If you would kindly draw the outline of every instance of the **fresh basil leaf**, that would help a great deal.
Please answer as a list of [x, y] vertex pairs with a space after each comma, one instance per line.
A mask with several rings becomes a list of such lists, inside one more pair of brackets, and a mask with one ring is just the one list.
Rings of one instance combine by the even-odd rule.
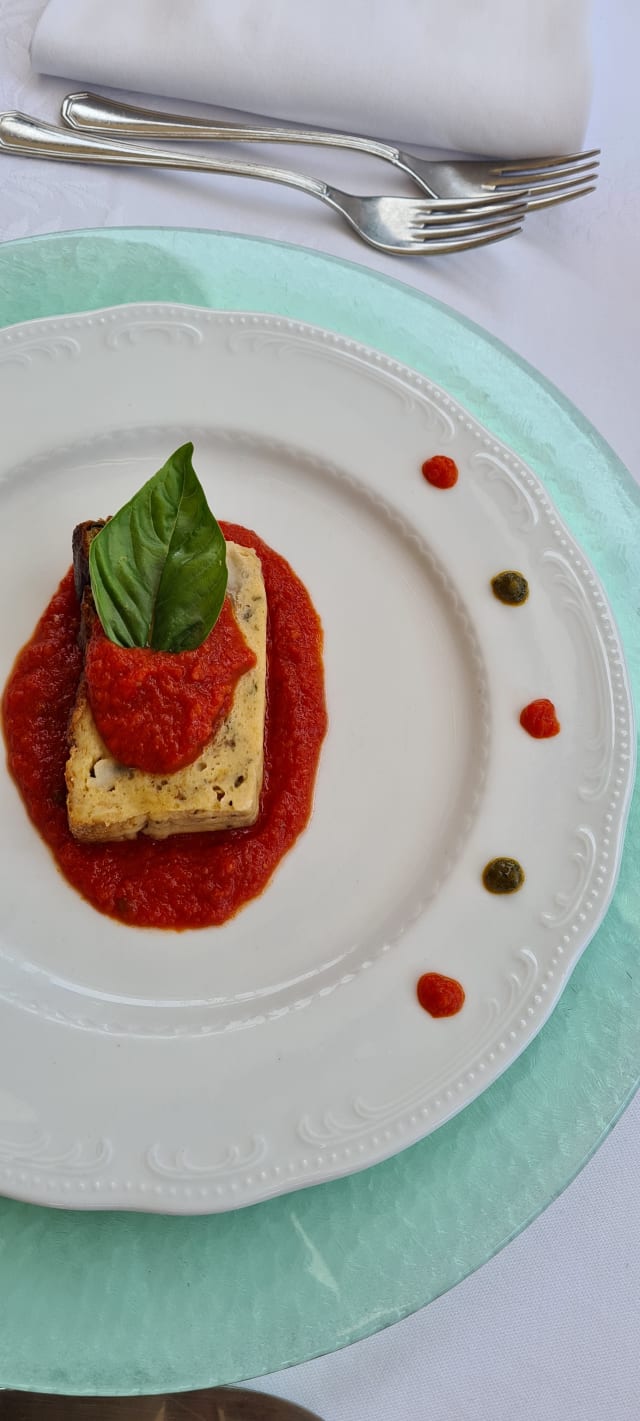
[[226, 546], [222, 532], [210, 509], [192, 464], [193, 444], [189, 443], [178, 449], [146, 484], [101, 530], [90, 546], [90, 574], [93, 597], [103, 629], [110, 640], [127, 647], [146, 647], [173, 652], [196, 649], [205, 639], [219, 617], [227, 586]]

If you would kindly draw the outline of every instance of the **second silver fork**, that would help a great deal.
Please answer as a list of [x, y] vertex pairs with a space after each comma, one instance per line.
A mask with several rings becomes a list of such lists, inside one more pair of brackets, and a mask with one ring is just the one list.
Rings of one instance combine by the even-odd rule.
[[274, 142], [353, 149], [381, 159], [406, 173], [421, 189], [432, 197], [482, 206], [509, 195], [520, 197], [530, 211], [560, 203], [593, 192], [597, 173], [599, 150], [553, 158], [532, 158], [507, 162], [497, 159], [486, 161], [427, 160], [380, 140], [321, 129], [308, 130], [280, 125], [234, 123], [226, 120], [205, 118], [194, 119], [175, 113], [161, 112], [117, 102], [93, 93], [84, 91], [67, 95], [61, 104], [61, 115], [64, 123], [74, 130], [128, 138], [176, 140]]
[[466, 202], [445, 202], [398, 197], [355, 196], [317, 179], [289, 170], [248, 162], [226, 160], [121, 142], [98, 136], [91, 137], [53, 126], [16, 112], [0, 114], [0, 151], [31, 157], [113, 165], [147, 166], [243, 176], [286, 185], [318, 199], [342, 215], [362, 239], [379, 250], [392, 254], [439, 255], [486, 245], [520, 232], [524, 208], [518, 201], [500, 201], [470, 212]]

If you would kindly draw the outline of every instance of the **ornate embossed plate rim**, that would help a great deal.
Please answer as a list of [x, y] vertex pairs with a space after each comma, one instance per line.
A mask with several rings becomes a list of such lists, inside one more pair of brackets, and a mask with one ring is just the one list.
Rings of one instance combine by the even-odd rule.
[[[200, 308], [148, 304], [28, 324], [30, 328], [10, 328], [0, 334], [0, 357], [27, 361], [35, 353], [75, 355], [70, 329], [103, 321], [133, 331], [156, 324], [160, 315], [186, 334], [199, 329], [182, 321], [185, 310], [194, 319], [237, 327], [240, 334], [291, 339], [313, 353], [320, 345], [390, 377], [413, 398], [435, 404], [450, 422], [454, 415], [486, 448], [474, 457], [488, 466], [491, 478], [504, 480], [515, 494], [524, 529], [544, 518], [564, 552], [546, 551], [541, 560], [559, 563], [587, 601], [601, 634], [616, 723], [617, 762], [612, 757], [600, 794], [614, 781], [601, 845], [594, 842], [585, 856], [578, 851], [578, 891], [560, 898], [561, 915], [545, 914], [545, 920], [567, 928], [540, 983], [523, 951], [524, 984], [516, 973], [510, 976], [507, 1009], [491, 1002], [503, 1024], [498, 1041], [490, 1034], [495, 1018], [478, 1043], [479, 1054], [457, 1079], [443, 1082], [439, 1091], [416, 1088], [401, 1100], [375, 1107], [362, 1100], [353, 1101], [353, 1117], [346, 1123], [327, 1109], [320, 1128], [304, 1119], [299, 1130], [302, 1140], [315, 1149], [329, 1144], [331, 1153], [287, 1160], [285, 1184], [280, 1165], [242, 1176], [248, 1158], [252, 1166], [263, 1161], [262, 1140], [251, 1140], [247, 1149], [229, 1145], [220, 1159], [206, 1167], [183, 1154], [179, 1160], [164, 1159], [156, 1144], [144, 1151], [149, 1174], [182, 1179], [183, 1190], [142, 1180], [94, 1180], [87, 1197], [87, 1183], [77, 1173], [91, 1173], [113, 1156], [111, 1141], [99, 1141], [87, 1149], [84, 1167], [81, 1148], [74, 1146], [71, 1158], [43, 1133], [21, 1151], [21, 1157], [0, 1169], [10, 1192], [41, 1198], [41, 1187], [69, 1202], [69, 1190], [78, 1190], [74, 1203], [95, 1208], [123, 1200], [130, 1206], [164, 1209], [182, 1207], [194, 1212], [236, 1206], [375, 1163], [441, 1125], [494, 1080], [513, 1061], [546, 1020], [575, 965], [602, 918], [615, 887], [625, 821], [633, 780], [632, 710], [624, 661], [612, 616], [595, 573], [577, 547], [535, 475], [454, 400], [424, 376], [352, 340], [289, 319], [264, 315], [219, 313]], [[29, 1176], [28, 1163], [36, 1158], [52, 1174]], [[109, 1201], [94, 1197], [105, 1186], [110, 1192]], [[183, 1181], [192, 1177], [201, 1180], [198, 1190]], [[51, 332], [59, 338], [50, 343], [41, 338]], [[355, 1160], [350, 1142], [358, 1140]], [[63, 1172], [73, 1161], [73, 1174]], [[586, 837], [581, 825], [575, 835]], [[398, 1115], [399, 1106], [411, 1113]], [[118, 340], [106, 340], [115, 349]]]

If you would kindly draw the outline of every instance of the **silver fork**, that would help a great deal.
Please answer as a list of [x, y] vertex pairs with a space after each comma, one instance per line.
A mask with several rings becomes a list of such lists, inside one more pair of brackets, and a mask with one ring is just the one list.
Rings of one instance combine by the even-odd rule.
[[90, 137], [41, 122], [24, 114], [9, 112], [0, 115], [0, 150], [32, 157], [116, 165], [153, 166], [250, 177], [293, 187], [323, 202], [342, 215], [363, 240], [386, 253], [434, 255], [464, 250], [503, 239], [518, 233], [525, 208], [516, 200], [499, 200], [475, 212], [459, 201], [419, 200], [402, 197], [354, 196], [315, 178], [284, 169], [248, 162], [230, 161], [119, 142], [103, 137]]
[[523, 159], [519, 162], [427, 160], [378, 140], [320, 129], [307, 130], [263, 124], [239, 124], [218, 119], [191, 119], [179, 114], [155, 111], [120, 103], [89, 92], [66, 95], [61, 106], [61, 116], [66, 125], [78, 131], [133, 138], [264, 141], [308, 144], [355, 149], [385, 160], [407, 173], [427, 193], [437, 198], [485, 202], [507, 194], [520, 195], [530, 211], [593, 192], [598, 166], [599, 150], [557, 157]]

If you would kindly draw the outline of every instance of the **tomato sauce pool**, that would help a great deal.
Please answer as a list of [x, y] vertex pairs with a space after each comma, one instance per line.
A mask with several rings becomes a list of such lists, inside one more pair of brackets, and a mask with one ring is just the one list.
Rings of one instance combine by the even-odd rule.
[[79, 611], [71, 570], [66, 574], [27, 644], [19, 654], [3, 695], [3, 716], [9, 766], [31, 818], [69, 883], [100, 911], [128, 925], [173, 930], [221, 925], [265, 889], [276, 867], [309, 821], [321, 745], [327, 728], [324, 685], [321, 624], [308, 593], [287, 562], [250, 531], [229, 523], [221, 525], [226, 539], [256, 550], [261, 562], [268, 603], [267, 662], [267, 704], [263, 787], [258, 821], [250, 828], [153, 840], [143, 834], [135, 840], [101, 844], [77, 842], [67, 826], [65, 772], [67, 753], [67, 726], [82, 669], [82, 655], [77, 645]]

